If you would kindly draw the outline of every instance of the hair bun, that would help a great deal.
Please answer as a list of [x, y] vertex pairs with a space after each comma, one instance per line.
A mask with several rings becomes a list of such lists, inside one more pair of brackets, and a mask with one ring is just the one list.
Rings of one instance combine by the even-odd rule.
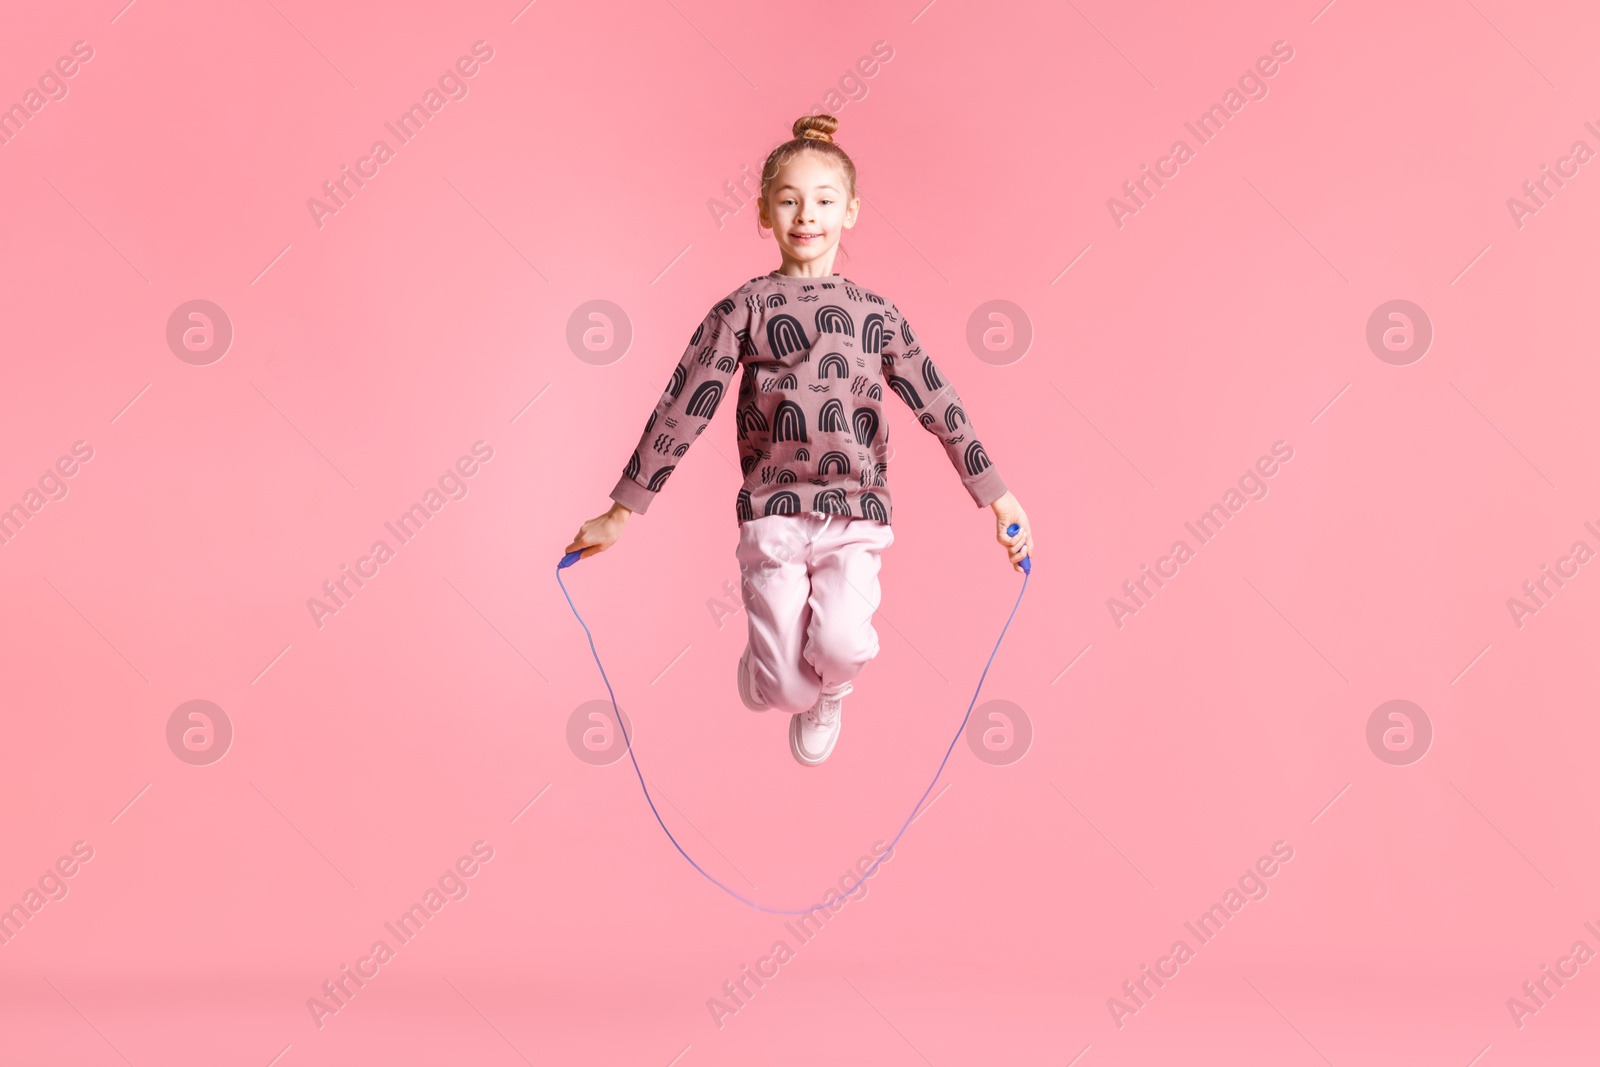
[[792, 127], [793, 138], [797, 140], [816, 140], [831, 144], [835, 143], [832, 136], [839, 124], [837, 118], [831, 115], [806, 115], [795, 121]]

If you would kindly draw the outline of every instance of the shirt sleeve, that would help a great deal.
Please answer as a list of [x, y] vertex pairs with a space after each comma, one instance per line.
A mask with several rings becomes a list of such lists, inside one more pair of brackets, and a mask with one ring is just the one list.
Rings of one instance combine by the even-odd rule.
[[653, 410], [618, 482], [610, 494], [611, 499], [638, 513], [646, 512], [693, 441], [706, 429], [725, 394], [738, 363], [741, 343], [733, 325], [726, 320], [721, 311], [728, 306], [726, 301], [712, 308], [693, 334], [662, 395]]
[[957, 391], [922, 348], [908, 321], [893, 303], [885, 313], [882, 370], [890, 388], [914, 412], [921, 425], [939, 439], [965, 487], [978, 507], [988, 506], [1008, 491], [979, 438]]

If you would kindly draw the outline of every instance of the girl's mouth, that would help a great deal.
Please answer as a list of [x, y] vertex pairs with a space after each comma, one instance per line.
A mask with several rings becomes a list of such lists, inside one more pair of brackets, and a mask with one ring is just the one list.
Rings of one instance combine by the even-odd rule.
[[803, 244], [815, 240], [820, 240], [823, 234], [796, 234], [792, 233], [790, 238], [798, 244]]

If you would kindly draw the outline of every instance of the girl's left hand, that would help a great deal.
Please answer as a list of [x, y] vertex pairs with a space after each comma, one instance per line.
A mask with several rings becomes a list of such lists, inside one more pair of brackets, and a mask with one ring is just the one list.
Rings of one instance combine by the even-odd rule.
[[[1014, 570], [1022, 571], [1021, 560], [1031, 555], [1031, 551], [1034, 546], [1031, 528], [1025, 512], [1014, 495], [1009, 490], [990, 505], [997, 518], [997, 540], [1008, 548], [1008, 555]], [[1006, 529], [1014, 522], [1021, 528], [1014, 537], [1006, 535]]]

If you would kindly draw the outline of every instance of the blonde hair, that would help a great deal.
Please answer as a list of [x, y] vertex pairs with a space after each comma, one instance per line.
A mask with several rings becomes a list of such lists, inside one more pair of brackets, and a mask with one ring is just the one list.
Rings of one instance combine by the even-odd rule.
[[837, 118], [831, 115], [804, 115], [792, 124], [793, 138], [779, 145], [769, 154], [763, 169], [761, 183], [761, 199], [766, 202], [770, 185], [777, 177], [780, 167], [802, 152], [809, 151], [826, 157], [842, 171], [847, 187], [846, 200], [856, 199], [857, 173], [853, 161], [833, 140], [832, 136], [839, 126]]

